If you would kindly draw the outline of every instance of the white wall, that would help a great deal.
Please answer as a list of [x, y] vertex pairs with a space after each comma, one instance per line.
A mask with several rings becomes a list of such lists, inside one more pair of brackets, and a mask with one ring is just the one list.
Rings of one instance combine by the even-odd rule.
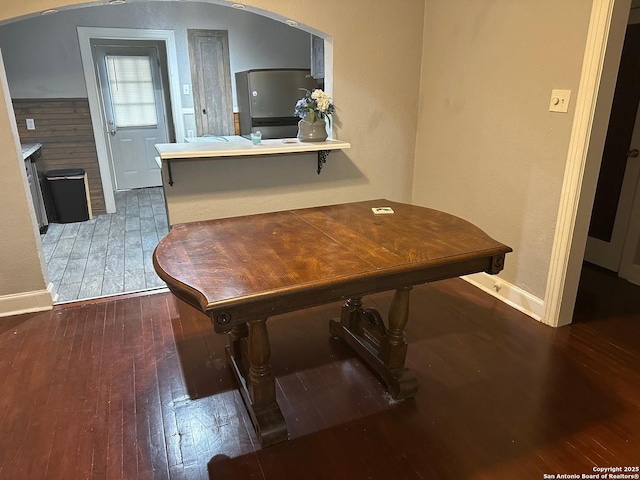
[[[451, 212], [478, 225], [495, 238], [511, 246], [515, 252], [507, 256], [503, 279], [539, 299], [544, 299], [559, 203], [570, 137], [591, 5], [583, 0], [516, 2], [508, 0], [470, 2], [463, 0], [429, 0], [426, 2], [420, 104], [413, 197], [415, 203]], [[553, 88], [573, 90], [569, 113], [551, 113], [547, 110]]]

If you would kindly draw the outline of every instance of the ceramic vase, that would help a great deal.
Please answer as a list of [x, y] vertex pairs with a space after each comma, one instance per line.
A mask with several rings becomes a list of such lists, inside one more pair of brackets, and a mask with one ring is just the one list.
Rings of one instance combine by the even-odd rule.
[[301, 119], [298, 123], [298, 131], [297, 138], [302, 142], [318, 142], [327, 140], [326, 122], [324, 118], [321, 119], [316, 117], [313, 122], [310, 122], [305, 119]]

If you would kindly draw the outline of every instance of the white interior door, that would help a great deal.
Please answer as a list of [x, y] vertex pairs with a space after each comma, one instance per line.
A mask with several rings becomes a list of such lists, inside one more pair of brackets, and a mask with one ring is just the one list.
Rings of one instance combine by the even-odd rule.
[[168, 133], [164, 93], [161, 80], [159, 55], [156, 47], [148, 46], [112, 46], [100, 45], [93, 48], [102, 100], [105, 127], [109, 150], [112, 171], [116, 190], [160, 186], [162, 181], [160, 170], [154, 159], [157, 155], [154, 145], [158, 143], [168, 143]]

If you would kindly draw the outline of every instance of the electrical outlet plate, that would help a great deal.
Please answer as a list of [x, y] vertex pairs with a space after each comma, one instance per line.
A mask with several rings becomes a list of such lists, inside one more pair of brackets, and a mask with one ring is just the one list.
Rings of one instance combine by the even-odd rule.
[[570, 98], [571, 90], [553, 89], [549, 106], [549, 112], [557, 112], [564, 113], [568, 112], [569, 102]]
[[26, 126], [27, 130], [35, 130], [35, 124], [34, 119], [26, 119]]

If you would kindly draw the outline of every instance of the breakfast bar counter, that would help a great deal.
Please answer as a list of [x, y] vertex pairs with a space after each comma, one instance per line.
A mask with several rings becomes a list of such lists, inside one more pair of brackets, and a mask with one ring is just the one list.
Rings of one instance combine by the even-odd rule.
[[208, 142], [159, 144], [155, 146], [161, 160], [169, 160], [245, 156], [315, 152], [351, 148], [349, 143], [336, 140], [328, 140], [320, 142], [301, 142], [295, 138], [271, 139], [263, 140], [258, 144], [254, 144], [249, 141], [216, 141]]
[[295, 138], [286, 138], [284, 139], [266, 139], [255, 145], [250, 140], [242, 141], [215, 141], [207, 142], [156, 144], [155, 147], [159, 155], [159, 159], [162, 163], [166, 162], [169, 176], [169, 185], [173, 185], [173, 180], [171, 172], [171, 163], [175, 161], [201, 159], [220, 159], [232, 157], [240, 157], [264, 155], [289, 154], [318, 152], [318, 174], [320, 173], [322, 166], [326, 161], [328, 155], [331, 150], [340, 150], [350, 148], [350, 143], [336, 140], [329, 140], [318, 142], [302, 142]]

